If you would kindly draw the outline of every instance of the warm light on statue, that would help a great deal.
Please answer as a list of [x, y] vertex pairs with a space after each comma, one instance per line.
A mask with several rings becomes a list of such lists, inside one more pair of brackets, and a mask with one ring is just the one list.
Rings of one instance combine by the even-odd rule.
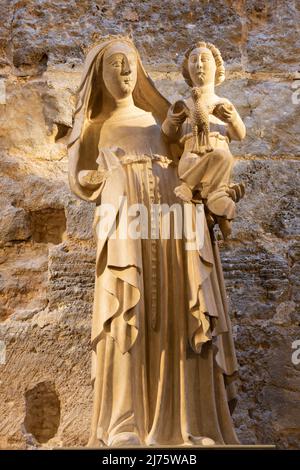
[[[189, 142], [187, 137], [179, 167], [173, 159], [168, 144], [179, 136], [179, 128], [185, 125], [181, 112], [187, 105], [183, 104], [179, 114], [157, 90], [145, 71], [136, 48], [130, 40], [117, 38], [93, 47], [87, 56], [80, 86], [73, 130], [69, 144], [69, 178], [71, 188], [76, 195], [96, 205], [94, 227], [96, 231], [102, 216], [101, 205], [113, 208], [113, 217], [108, 219], [108, 229], [105, 236], [97, 237], [96, 278], [92, 329], [94, 406], [89, 446], [168, 445], [238, 444], [230, 413], [236, 400], [235, 382], [237, 367], [218, 246], [204, 216], [201, 220], [202, 240], [200, 246], [187, 250], [184, 238], [175, 237], [171, 229], [169, 237], [163, 237], [163, 217], [154, 218], [153, 207], [159, 205], [183, 207], [186, 202], [192, 210], [191, 221], [196, 224], [196, 201], [186, 201], [173, 191], [181, 185], [179, 176], [192, 193], [195, 188], [186, 177], [190, 165], [186, 160]], [[211, 176], [206, 197], [197, 202], [214, 212], [209, 200], [214, 184], [223, 191], [229, 180], [231, 163], [217, 182], [212, 175], [216, 152], [222, 155], [229, 151], [227, 139], [243, 136], [244, 127], [235, 109], [222, 107], [210, 125], [227, 123], [227, 137], [220, 134], [220, 144], [215, 130], [209, 129], [213, 150], [201, 158], [213, 159], [204, 173]], [[119, 237], [121, 202], [125, 196], [128, 206], [142, 204], [154, 237]], [[211, 103], [216, 97], [211, 80], [220, 79], [222, 70], [212, 55], [206, 74], [198, 76], [194, 70], [194, 59], [188, 65], [193, 86], [202, 87]], [[201, 54], [211, 54], [210, 49], [196, 48], [191, 53], [197, 63]], [[224, 195], [226, 202], [238, 199], [239, 186]], [[176, 222], [173, 210], [171, 227]], [[198, 172], [195, 176], [198, 184], [200, 176]]]

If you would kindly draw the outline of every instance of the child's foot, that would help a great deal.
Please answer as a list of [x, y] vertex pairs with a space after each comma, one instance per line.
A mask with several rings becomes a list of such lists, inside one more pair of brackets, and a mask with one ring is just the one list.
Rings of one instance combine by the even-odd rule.
[[227, 190], [227, 192], [230, 198], [235, 202], [237, 202], [244, 197], [245, 191], [245, 185], [242, 183], [238, 183], [236, 184], [230, 184]]
[[175, 195], [181, 199], [186, 202], [190, 202], [193, 196], [192, 191], [186, 183], [182, 183], [181, 185], [176, 187], [174, 190]]

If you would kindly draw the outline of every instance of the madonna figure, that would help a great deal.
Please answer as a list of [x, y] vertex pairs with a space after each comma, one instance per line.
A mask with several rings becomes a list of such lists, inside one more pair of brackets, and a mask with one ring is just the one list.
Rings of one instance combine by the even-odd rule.
[[115, 209], [116, 217], [105, 237], [97, 237], [96, 275], [92, 327], [92, 379], [94, 391], [93, 413], [89, 446], [170, 445], [174, 446], [195, 445], [238, 444], [230, 413], [236, 399], [234, 383], [237, 367], [218, 248], [204, 220], [204, 241], [200, 249], [187, 250], [183, 238], [175, 237], [171, 229], [169, 238], [163, 237], [160, 225], [156, 237], [116, 237], [119, 228], [120, 200], [126, 195], [128, 207], [133, 204], [142, 204], [148, 209], [150, 225], [152, 204], [183, 205], [183, 201], [175, 195], [174, 190], [180, 183], [177, 173], [177, 165], [173, 160], [161, 126], [167, 115], [170, 104], [157, 90], [144, 69], [134, 44], [127, 38], [115, 38], [94, 47], [87, 56], [79, 92], [74, 124], [69, 144], [69, 177], [71, 189], [78, 197], [95, 204], [95, 229], [101, 220], [101, 206], [108, 204]]

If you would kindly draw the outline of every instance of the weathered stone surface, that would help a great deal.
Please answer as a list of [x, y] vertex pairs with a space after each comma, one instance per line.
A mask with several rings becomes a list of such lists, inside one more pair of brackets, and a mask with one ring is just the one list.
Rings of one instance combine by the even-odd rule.
[[[27, 154], [29, 158], [43, 158], [49, 160], [59, 160], [66, 155], [64, 146], [60, 143], [55, 143], [55, 138], [57, 130], [54, 126], [56, 116], [51, 103], [46, 80], [18, 84], [13, 81], [6, 81], [6, 103], [2, 110], [1, 114], [2, 132], [4, 135], [1, 146], [5, 149], [10, 149], [10, 152], [16, 154], [21, 151], [23, 154]], [[48, 110], [48, 119], [46, 121], [45, 116]], [[60, 120], [64, 122], [64, 115]]]
[[229, 296], [240, 370], [241, 383], [239, 404], [235, 413], [235, 422], [242, 439], [248, 442], [273, 443], [282, 447], [299, 448], [299, 431], [300, 403], [297, 397], [300, 391], [300, 365], [292, 364], [292, 344], [299, 336], [300, 313], [298, 297], [299, 285], [299, 277], [295, 277], [294, 272], [299, 272], [300, 244], [293, 241], [288, 241], [283, 245], [277, 242], [252, 244], [247, 242], [243, 245], [232, 242], [223, 247], [222, 258], [227, 290]]
[[299, 55], [300, 42], [299, 33], [299, 27], [300, 11], [299, 2], [295, 1], [282, 2], [281, 0], [269, 1], [247, 0], [244, 4], [245, 6], [242, 12], [245, 22], [245, 52], [246, 70], [255, 72], [260, 71], [266, 72], [282, 71], [282, 72], [299, 70], [299, 64], [297, 64], [297, 55]]
[[28, 215], [22, 208], [17, 208], [13, 206], [6, 202], [1, 212], [0, 233], [0, 238], [2, 242], [22, 240], [28, 239], [31, 235], [31, 229], [29, 220]]
[[292, 239], [298, 236], [300, 232], [299, 211], [299, 183], [297, 175], [299, 175], [300, 161], [288, 159], [274, 160], [263, 160], [251, 159], [249, 160], [237, 160], [234, 168], [233, 177], [235, 181], [243, 181], [246, 187], [246, 197], [238, 204], [238, 217], [235, 219], [233, 237], [241, 241], [246, 240], [255, 240], [262, 239], [261, 242], [267, 242], [269, 238], [276, 237], [283, 240], [288, 239]]
[[26, 317], [25, 319], [45, 308], [48, 302], [46, 294], [47, 286], [47, 272], [48, 258], [47, 247], [33, 245], [29, 242], [28, 244], [14, 244], [0, 249], [1, 268], [0, 287], [1, 304], [0, 317], [2, 321], [11, 316], [18, 318]]
[[[105, 2], [100, 0], [62, 1], [37, 0], [25, 1], [19, 0], [7, 1], [3, 2], [4, 26], [1, 31], [3, 46], [1, 57], [3, 67], [9, 64], [18, 75], [38, 74], [44, 71], [48, 66], [66, 64], [71, 67], [82, 63], [85, 48], [102, 36], [113, 34], [132, 34], [143, 56], [149, 63], [173, 65], [177, 64], [178, 52], [189, 47], [190, 43], [198, 39], [200, 35], [217, 44], [223, 50], [226, 61], [243, 70], [256, 71], [298, 71], [299, 39], [295, 33], [299, 32], [299, 6], [296, 0], [285, 2], [281, 0], [269, 1], [248, 0], [244, 2], [229, 0], [225, 2], [219, 0], [198, 2], [194, 0], [181, 1], [169, 0], [162, 3], [158, 0], [151, 0], [140, 3], [137, 9], [136, 2], [121, 0], [112, 0]], [[159, 40], [161, 47], [155, 47]]]
[[62, 244], [51, 249], [49, 255], [49, 276], [48, 293], [50, 310], [59, 308], [68, 307], [72, 308], [75, 304], [78, 312], [82, 311], [83, 313], [90, 312], [93, 298], [95, 259], [96, 253], [94, 247], [89, 244], [82, 245], [78, 242], [71, 244]]
[[90, 314], [89, 310], [78, 312], [75, 303], [73, 310], [69, 311], [62, 309], [50, 312], [46, 310], [25, 321], [19, 320], [2, 323], [1, 328], [1, 338], [5, 340], [7, 352], [7, 364], [1, 367], [1, 381], [0, 385], [1, 401], [1, 436], [5, 447], [16, 448], [24, 447], [31, 448], [39, 445], [24, 424], [26, 414], [25, 405], [25, 393], [40, 383], [53, 382], [60, 402], [61, 410], [61, 417], [57, 434], [43, 445], [53, 447], [73, 445], [80, 446], [84, 445], [88, 438], [88, 432], [91, 412], [90, 357], [89, 345], [90, 333]]
[[[75, 104], [75, 92], [79, 82], [86, 48], [104, 36], [119, 33], [132, 33], [146, 66], [161, 92], [172, 101], [186, 95], [188, 90], [178, 71], [184, 52], [195, 39], [205, 38], [221, 48], [229, 77], [218, 90], [219, 95], [228, 97], [237, 107], [246, 123], [248, 134], [246, 140], [231, 146], [237, 158], [233, 179], [246, 182], [246, 198], [239, 203], [232, 241], [220, 243], [240, 368], [240, 400], [234, 417], [240, 440], [245, 443], [274, 443], [283, 448], [300, 448], [300, 366], [292, 363], [292, 342], [300, 340], [299, 325], [299, 219], [297, 214], [299, 197], [299, 105], [295, 100], [295, 73], [299, 68], [299, 4], [296, 0], [256, 1], [145, 1], [141, 3], [119, 0], [41, 1], [3, 0], [0, 6], [2, 25], [0, 29], [0, 72], [5, 84], [5, 104], [0, 104], [0, 214], [0, 339], [5, 342], [7, 352], [6, 365], [0, 365], [0, 386], [0, 448], [26, 448], [85, 445], [88, 437], [92, 405], [90, 379], [90, 325], [93, 295], [95, 248], [92, 231], [94, 207], [75, 198], [68, 189], [66, 140]], [[51, 416], [57, 416], [57, 399], [60, 404], [59, 423], [52, 419], [32, 423], [31, 403], [29, 396]], [[44, 396], [49, 397], [50, 407], [44, 407]]]

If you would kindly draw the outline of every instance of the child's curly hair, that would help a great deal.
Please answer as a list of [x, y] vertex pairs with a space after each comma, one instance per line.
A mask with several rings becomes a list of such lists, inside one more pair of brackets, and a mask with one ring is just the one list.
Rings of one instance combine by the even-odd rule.
[[213, 44], [202, 41], [199, 41], [193, 45], [187, 50], [185, 54], [184, 59], [182, 66], [182, 74], [188, 86], [193, 87], [193, 84], [189, 74], [188, 65], [189, 55], [195, 48], [204, 47], [210, 50], [214, 58], [216, 66], [215, 83], [216, 86], [222, 83], [225, 79], [225, 69], [222, 57], [220, 51]]

